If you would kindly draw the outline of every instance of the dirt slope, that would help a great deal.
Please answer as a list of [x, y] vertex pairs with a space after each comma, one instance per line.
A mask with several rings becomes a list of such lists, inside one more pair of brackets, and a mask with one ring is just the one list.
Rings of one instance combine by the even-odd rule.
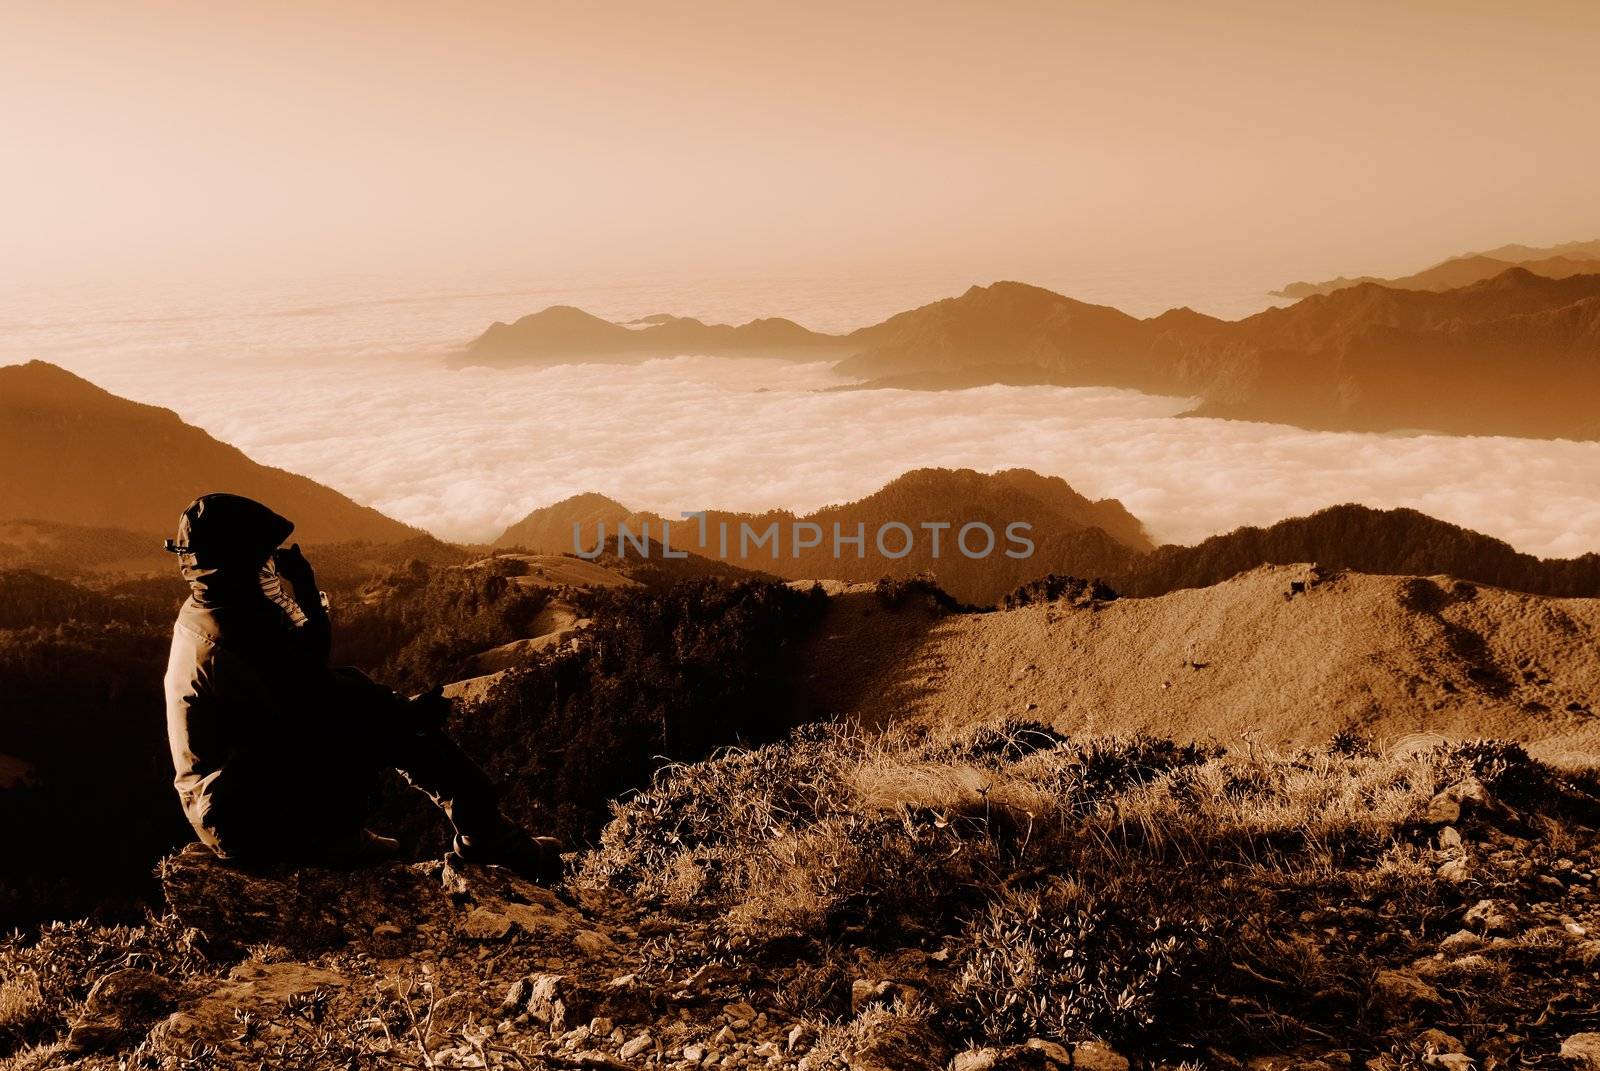
[[942, 725], [1031, 716], [1067, 731], [1143, 731], [1174, 737], [1283, 744], [1322, 743], [1337, 730], [1353, 727], [1384, 743], [1414, 732], [1543, 742], [1543, 752], [1600, 749], [1600, 599], [1547, 599], [1436, 577], [1424, 578], [1319, 572], [1302, 565], [1264, 567], [1213, 587], [1081, 608], [1058, 602], [991, 614], [942, 616], [920, 603], [889, 611], [862, 585], [839, 590], [829, 617], [804, 652], [798, 685], [812, 706], [877, 724], [914, 719]]

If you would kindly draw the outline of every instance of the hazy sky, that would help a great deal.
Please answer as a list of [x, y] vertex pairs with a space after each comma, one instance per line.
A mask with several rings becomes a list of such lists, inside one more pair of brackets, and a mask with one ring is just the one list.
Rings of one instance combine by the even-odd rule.
[[891, 271], [938, 262], [984, 280], [1055, 262], [1125, 271], [1158, 260], [1206, 271], [1307, 274], [1417, 269], [1449, 251], [1600, 236], [1600, 139], [1592, 135], [1600, 82], [1600, 3], [836, 3], [822, 2], [470, 3], [190, 3], [0, 0], [1, 282], [86, 280], [126, 274], [233, 275], [368, 271], [436, 274], [483, 266], [600, 278], [652, 272]]

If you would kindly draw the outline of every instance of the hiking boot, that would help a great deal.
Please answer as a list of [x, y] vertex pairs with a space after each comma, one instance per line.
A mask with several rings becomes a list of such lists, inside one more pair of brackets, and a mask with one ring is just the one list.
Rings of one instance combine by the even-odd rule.
[[555, 838], [531, 836], [513, 825], [487, 837], [466, 837], [458, 834], [454, 839], [453, 849], [446, 861], [501, 866], [522, 878], [539, 885], [552, 886], [560, 882], [564, 872], [560, 852], [563, 844]]

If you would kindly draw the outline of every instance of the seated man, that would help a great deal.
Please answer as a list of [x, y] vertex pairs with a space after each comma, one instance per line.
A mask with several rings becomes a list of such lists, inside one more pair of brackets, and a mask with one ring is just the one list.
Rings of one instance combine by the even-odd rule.
[[533, 881], [557, 881], [561, 867], [553, 842], [532, 839], [502, 815], [487, 777], [441, 729], [450, 704], [437, 692], [405, 699], [351, 669], [330, 670], [331, 625], [311, 569], [296, 546], [278, 550], [294, 525], [258, 502], [230, 494], [207, 494], [188, 506], [167, 549], [176, 553], [192, 592], [177, 617], [165, 683], [168, 732], [182, 807], [200, 839], [220, 857], [245, 863], [288, 861], [348, 865], [392, 855], [399, 845], [365, 829], [380, 770], [392, 767], [433, 800], [455, 826], [455, 851], [464, 861], [503, 864]]

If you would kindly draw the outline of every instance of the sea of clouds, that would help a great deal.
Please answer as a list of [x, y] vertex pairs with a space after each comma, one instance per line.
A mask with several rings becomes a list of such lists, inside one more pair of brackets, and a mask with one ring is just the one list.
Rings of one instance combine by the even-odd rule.
[[[824, 365], [684, 356], [631, 366], [563, 366], [541, 369], [448, 369], [441, 355], [508, 309], [529, 311], [566, 295], [494, 292], [405, 302], [369, 296], [345, 302], [270, 301], [133, 316], [100, 308], [25, 320], [13, 309], [0, 325], [0, 363], [35, 357], [56, 361], [122, 395], [166, 406], [262, 462], [305, 474], [402, 520], [456, 540], [488, 540], [534, 508], [583, 491], [601, 491], [637, 508], [660, 510], [810, 508], [860, 497], [914, 467], [1028, 468], [1062, 477], [1084, 495], [1121, 499], [1159, 541], [1190, 542], [1245, 524], [1264, 524], [1341, 502], [1410, 507], [1494, 535], [1532, 553], [1566, 556], [1600, 549], [1600, 443], [1311, 432], [1275, 425], [1179, 418], [1188, 401], [1103, 389], [996, 387], [945, 393], [822, 390], [838, 383]], [[575, 301], [611, 315], [683, 308], [658, 294], [590, 293]], [[835, 328], [872, 317], [843, 301], [809, 322]], [[890, 311], [911, 302], [887, 291], [872, 298]]]

